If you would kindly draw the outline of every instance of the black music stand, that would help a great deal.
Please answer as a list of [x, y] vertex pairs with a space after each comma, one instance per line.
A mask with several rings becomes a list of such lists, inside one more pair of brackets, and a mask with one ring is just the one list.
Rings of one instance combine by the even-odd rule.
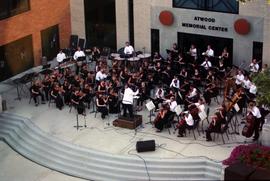
[[151, 119], [153, 112], [154, 108], [155, 110], [155, 106], [153, 102], [154, 101], [149, 101], [151, 102], [146, 103], [146, 107], [149, 112], [149, 122], [145, 123], [146, 124], [153, 124], [152, 120]]
[[[85, 111], [84, 109], [83, 113], [79, 113], [77, 109], [76, 118], [76, 122], [78, 123], [74, 126], [72, 127], [74, 127], [78, 130], [80, 128], [85, 127], [86, 128], [87, 127], [86, 122], [86, 116]], [[84, 117], [84, 126], [79, 125], [79, 115], [83, 115]]]

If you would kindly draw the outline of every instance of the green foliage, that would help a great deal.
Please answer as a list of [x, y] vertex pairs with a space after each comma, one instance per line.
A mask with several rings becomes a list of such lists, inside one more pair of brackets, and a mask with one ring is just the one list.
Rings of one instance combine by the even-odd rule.
[[252, 76], [252, 80], [255, 84], [257, 87], [257, 89], [258, 95], [256, 99], [258, 104], [260, 105], [264, 105], [268, 107], [270, 107], [270, 69], [268, 69], [264, 71]]

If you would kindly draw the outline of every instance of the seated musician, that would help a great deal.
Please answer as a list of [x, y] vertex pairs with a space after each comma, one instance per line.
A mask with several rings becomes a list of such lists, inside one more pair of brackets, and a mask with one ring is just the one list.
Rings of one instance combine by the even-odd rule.
[[180, 87], [180, 83], [178, 77], [176, 76], [175, 75], [171, 82], [170, 87], [171, 88], [176, 92], [178, 91]]
[[206, 52], [204, 52], [201, 54], [209, 58], [214, 57], [214, 52], [210, 45], [208, 45], [207, 48]]
[[191, 114], [187, 112], [186, 113], [182, 113], [182, 119], [179, 120], [179, 122], [176, 127], [178, 130], [178, 135], [176, 136], [180, 137], [183, 137], [186, 129], [192, 129], [194, 125], [194, 120]]
[[109, 113], [115, 114], [113, 113], [119, 113], [120, 111], [120, 102], [119, 100], [117, 90], [116, 92], [115, 88], [112, 88], [111, 90], [110, 88], [108, 100], [109, 109]]
[[132, 73], [132, 74], [128, 81], [129, 86], [133, 88], [133, 87], [137, 86], [137, 80], [138, 82], [137, 75], [136, 73]]
[[155, 109], [158, 110], [159, 108], [159, 106], [158, 105], [163, 102], [165, 98], [164, 95], [164, 91], [162, 87], [160, 86], [158, 86], [158, 88], [155, 94], [155, 100], [154, 98], [153, 102], [155, 106]]
[[161, 55], [157, 52], [154, 52], [153, 58], [153, 62], [157, 62], [162, 60], [162, 59]]
[[107, 91], [107, 85], [105, 81], [103, 79], [99, 84], [97, 88], [97, 92], [100, 93], [101, 93], [105, 94]]
[[179, 49], [177, 44], [175, 43], [173, 43], [173, 45], [171, 49], [170, 50], [173, 61], [177, 56], [179, 52]]
[[45, 104], [44, 96], [42, 92], [42, 88], [41, 84], [38, 80], [34, 82], [34, 83], [30, 88], [30, 92], [32, 97], [33, 97], [35, 104], [35, 106], [38, 106], [37, 97], [40, 96], [42, 101], [42, 104]]
[[221, 79], [223, 79], [225, 76], [226, 66], [225, 68], [224, 61], [222, 60], [223, 59], [219, 60], [218, 69], [218, 74]]
[[173, 118], [175, 115], [175, 110], [177, 106], [176, 98], [173, 94], [173, 96], [171, 96], [169, 100], [166, 100], [166, 103], [168, 103], [170, 109], [169, 110], [169, 115], [170, 115], [169, 119]]
[[159, 112], [158, 113], [158, 114], [154, 121], [154, 125], [157, 130], [155, 131], [157, 132], [161, 132], [163, 130], [164, 126], [165, 125], [167, 124], [169, 115], [169, 108], [167, 104], [163, 104]]
[[74, 89], [76, 90], [72, 93], [71, 98], [71, 106], [74, 106], [77, 110], [79, 114], [82, 114], [84, 111], [83, 97], [84, 98], [82, 91], [81, 93], [80, 90], [77, 88]]
[[101, 70], [96, 73], [96, 78], [95, 78], [97, 82], [101, 82], [99, 81], [103, 80], [107, 78], [107, 76], [105, 68], [101, 68]]
[[189, 92], [186, 96], [186, 100], [188, 103], [188, 104], [197, 102], [199, 97], [198, 91], [194, 86], [194, 84], [193, 86], [191, 83]]
[[257, 141], [259, 137], [259, 130], [261, 122], [265, 120], [262, 120], [262, 116], [260, 111], [258, 107], [257, 107], [255, 102], [253, 101], [251, 101], [248, 106], [248, 111], [247, 115], [251, 113], [255, 118], [254, 127], [254, 134], [253, 141]]
[[51, 88], [52, 84], [51, 86], [52, 83], [49, 75], [45, 75], [45, 76], [42, 82], [43, 88], [43, 90], [45, 94], [46, 100], [49, 101], [49, 92]]
[[259, 71], [259, 64], [258, 64], [256, 59], [253, 59], [249, 66], [249, 71], [252, 73], [258, 73]]
[[212, 120], [209, 126], [206, 131], [206, 141], [212, 141], [211, 133], [214, 132], [220, 132], [222, 127], [222, 124], [224, 124], [223, 120], [224, 122], [224, 120], [222, 116], [224, 116], [219, 113], [221, 112], [216, 112], [211, 118]]
[[229, 53], [227, 49], [227, 47], [225, 47], [222, 52], [222, 53], [219, 57], [219, 59], [223, 61], [225, 68], [230, 67], [231, 67], [229, 60]]
[[257, 92], [257, 87], [254, 82], [250, 82], [250, 86], [249, 91], [247, 94], [249, 99], [252, 100], [254, 100], [256, 98]]
[[141, 84], [139, 88], [139, 95], [138, 93], [139, 98], [137, 104], [138, 102], [138, 111], [141, 111], [142, 110], [144, 101], [146, 101], [150, 96], [150, 90], [145, 82], [141, 82]]
[[101, 53], [98, 47], [94, 46], [91, 53], [92, 53], [92, 59], [93, 61], [97, 61], [100, 57]]
[[243, 82], [244, 78], [244, 76], [241, 70], [238, 70], [238, 72], [236, 76], [235, 85], [236, 83], [237, 88], [240, 88]]
[[85, 53], [82, 51], [80, 47], [78, 47], [76, 52], [74, 54], [73, 59], [77, 61], [79, 57], [85, 57]]
[[126, 84], [128, 81], [130, 77], [130, 75], [127, 67], [125, 67], [125, 68], [121, 70], [120, 75], [120, 77], [122, 84]]
[[129, 42], [126, 42], [125, 44], [124, 53], [126, 58], [132, 57], [135, 52], [134, 53], [134, 48], [131, 46]]
[[[185, 79], [184, 81], [184, 85], [183, 83], [180, 88], [180, 92], [182, 96], [186, 96], [188, 93], [190, 89], [190, 85], [187, 79]], [[182, 98], [185, 99], [185, 97]]]
[[212, 71], [210, 70], [209, 70], [207, 75], [205, 79], [206, 79], [206, 83], [209, 84], [210, 83], [214, 83], [215, 81], [215, 76], [214, 76]]
[[88, 109], [90, 109], [90, 104], [93, 99], [93, 98], [95, 95], [93, 91], [93, 88], [87, 83], [85, 83], [83, 87], [82, 91], [85, 95], [84, 101], [87, 105]]
[[209, 70], [212, 66], [212, 63], [210, 62], [208, 57], [206, 55], [204, 62], [201, 64], [202, 68], [203, 66], [205, 70]]
[[88, 75], [89, 71], [87, 69], [87, 65], [83, 65], [81, 71], [80, 72], [80, 76], [84, 79], [86, 79]]
[[244, 78], [242, 85], [242, 86], [245, 90], [246, 93], [248, 93], [251, 85], [251, 82], [248, 75], [245, 75]]
[[198, 108], [199, 112], [205, 112], [205, 106], [204, 101], [201, 97], [200, 99], [199, 97], [198, 102], [195, 103], [196, 107]]
[[65, 80], [63, 84], [64, 96], [64, 102], [66, 105], [70, 105], [71, 101], [71, 96], [72, 92], [71, 88], [72, 88], [71, 84], [67, 81], [69, 80]]
[[64, 90], [60, 87], [59, 86], [58, 84], [54, 84], [54, 85], [50, 93], [51, 98], [55, 101], [56, 105], [56, 106], [59, 110], [63, 110], [62, 109], [64, 105], [62, 97], [62, 95], [61, 95], [63, 91]]
[[195, 68], [197, 69], [194, 69], [194, 76], [192, 77], [193, 83], [194, 85], [201, 86], [201, 81], [202, 77], [201, 79], [201, 73], [200, 75], [199, 69]]
[[156, 84], [160, 84], [158, 83], [162, 80], [160, 80], [161, 74], [163, 70], [163, 67], [162, 67], [160, 62], [157, 62], [154, 68], [154, 72], [155, 70], [154, 75], [154, 81]]
[[205, 100], [206, 104], [210, 105], [211, 101], [211, 98], [216, 97], [218, 94], [218, 89], [214, 83], [209, 83], [211, 84], [207, 84], [203, 94], [203, 96]]
[[97, 111], [102, 113], [101, 114], [102, 119], [104, 119], [107, 114], [108, 116], [108, 107], [107, 109], [108, 96], [107, 98], [104, 94], [98, 93], [100, 94], [97, 94], [96, 104], [97, 108]]
[[180, 78], [182, 83], [183, 81], [184, 80], [188, 78], [188, 73], [186, 69], [185, 68], [181, 68], [183, 69], [180, 71]]

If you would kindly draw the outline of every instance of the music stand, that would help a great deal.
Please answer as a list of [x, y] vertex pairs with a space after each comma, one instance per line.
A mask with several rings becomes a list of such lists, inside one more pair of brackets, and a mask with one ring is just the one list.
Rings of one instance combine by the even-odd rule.
[[146, 103], [146, 107], [149, 112], [149, 122], [145, 123], [146, 124], [150, 124], [148, 123], [152, 124], [151, 118], [152, 116], [152, 112], [154, 108], [155, 110], [155, 106], [153, 102], [154, 101], [149, 101], [151, 102]]
[[[84, 109], [83, 113], [79, 113], [77, 109], [76, 118], [77, 124], [74, 126], [72, 127], [74, 127], [78, 130], [80, 128], [85, 127], [86, 128], [87, 127], [86, 123], [86, 119], [85, 116], [86, 118], [85, 111]], [[80, 126], [79, 123], [79, 115], [83, 115], [84, 117], [84, 126]]]

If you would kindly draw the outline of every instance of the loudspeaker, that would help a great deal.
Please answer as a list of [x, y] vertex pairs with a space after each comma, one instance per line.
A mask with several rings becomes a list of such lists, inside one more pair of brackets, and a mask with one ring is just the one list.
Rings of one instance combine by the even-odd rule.
[[85, 47], [85, 39], [83, 39], [79, 38], [78, 45], [81, 49], [84, 49]]
[[70, 38], [70, 48], [75, 49], [77, 48], [78, 44], [78, 38], [79, 40], [78, 35], [71, 35]]
[[136, 148], [137, 152], [142, 152], [151, 151], [155, 151], [155, 140], [149, 140], [147, 141], [138, 141], [136, 144]]
[[235, 163], [235, 164], [228, 166], [230, 167], [225, 168], [224, 180], [226, 181], [235, 180], [248, 180], [249, 176], [255, 171], [255, 168], [251, 166], [246, 165], [241, 163]]

